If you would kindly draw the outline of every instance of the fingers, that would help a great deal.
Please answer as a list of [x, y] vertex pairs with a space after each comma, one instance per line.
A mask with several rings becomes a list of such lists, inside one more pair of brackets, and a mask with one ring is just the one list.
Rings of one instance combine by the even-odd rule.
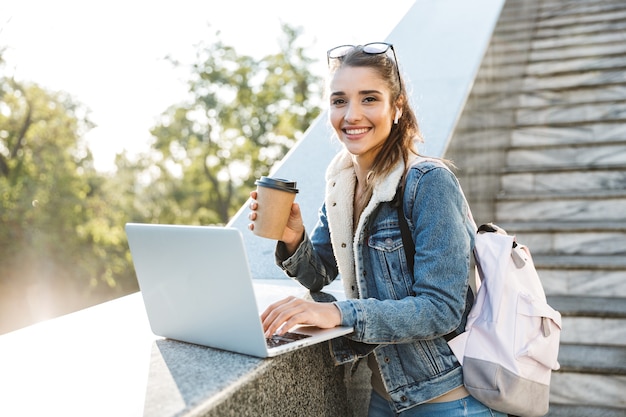
[[257, 194], [256, 190], [250, 192], [250, 196], [253, 201], [249, 204], [249, 209], [252, 211], [248, 214], [248, 218], [252, 223], [249, 223], [248, 226], [249, 230], [254, 230], [254, 224], [253, 222], [256, 220], [257, 216], [256, 211], [258, 208], [258, 203], [256, 202]]
[[335, 327], [341, 323], [341, 315], [337, 307], [331, 303], [318, 303], [291, 296], [275, 303], [268, 307], [265, 312], [261, 315], [265, 336], [268, 337], [276, 333], [281, 335], [288, 331], [296, 325], [313, 325], [323, 328]]
[[281, 330], [279, 334], [283, 334], [293, 326], [287, 327], [286, 324], [298, 311], [295, 297], [290, 296], [271, 305], [265, 310], [261, 316], [266, 337], [270, 337], [272, 335], [277, 333]]

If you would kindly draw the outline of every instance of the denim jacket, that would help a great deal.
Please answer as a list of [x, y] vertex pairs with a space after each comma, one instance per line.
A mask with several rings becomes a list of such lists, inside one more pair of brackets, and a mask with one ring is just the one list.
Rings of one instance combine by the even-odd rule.
[[340, 274], [348, 300], [334, 302], [342, 314], [342, 325], [351, 326], [355, 329], [349, 336], [331, 341], [332, 353], [337, 364], [351, 363], [374, 351], [387, 390], [398, 412], [440, 396], [463, 384], [462, 369], [446, 342], [445, 336], [464, 327], [467, 311], [466, 298], [475, 227], [456, 178], [441, 162], [426, 160], [412, 165], [406, 176], [406, 185], [402, 205], [415, 245], [414, 271], [408, 269], [398, 221], [396, 191], [406, 168], [401, 162], [376, 188], [356, 227], [352, 223], [354, 188], [356, 181], [350, 156], [344, 152], [337, 155], [327, 170], [325, 201], [320, 211], [317, 225], [292, 256], [286, 259], [281, 254], [281, 246], [277, 246], [277, 262], [287, 273], [312, 291], [319, 291]]

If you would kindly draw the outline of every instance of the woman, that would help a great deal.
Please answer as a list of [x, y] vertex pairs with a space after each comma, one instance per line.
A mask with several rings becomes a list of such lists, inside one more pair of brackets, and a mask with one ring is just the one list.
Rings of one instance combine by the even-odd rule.
[[[293, 203], [288, 224], [276, 250], [277, 264], [311, 291], [319, 291], [340, 274], [348, 299], [331, 303], [319, 303], [291, 297], [271, 305], [261, 316], [266, 334], [283, 333], [297, 324], [310, 324], [325, 328], [341, 325], [351, 326], [356, 330], [350, 336], [332, 341], [334, 360], [339, 364], [353, 362], [366, 357], [372, 372], [372, 391], [368, 416], [488, 416], [499, 415], [472, 398], [463, 386], [462, 368], [447, 345], [446, 336], [463, 329], [468, 308], [467, 293], [474, 228], [456, 177], [440, 161], [419, 159], [414, 143], [420, 139], [419, 128], [398, 68], [393, 46], [385, 43], [374, 43], [361, 46], [340, 46], [329, 51], [330, 82], [329, 87], [330, 121], [344, 149], [335, 157], [327, 169], [325, 197], [317, 225], [309, 236], [305, 233], [299, 204]], [[398, 205], [400, 200], [416, 247], [412, 271], [408, 266], [399, 225]], [[254, 201], [250, 205], [253, 230], [258, 203]], [[397, 192], [402, 183], [405, 190]]]

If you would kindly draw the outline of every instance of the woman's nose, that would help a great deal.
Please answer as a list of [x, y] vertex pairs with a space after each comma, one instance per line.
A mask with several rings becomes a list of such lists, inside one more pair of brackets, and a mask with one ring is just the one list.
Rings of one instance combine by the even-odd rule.
[[361, 119], [362, 113], [358, 105], [351, 104], [347, 106], [346, 112], [344, 116], [344, 118], [347, 122], [352, 123]]

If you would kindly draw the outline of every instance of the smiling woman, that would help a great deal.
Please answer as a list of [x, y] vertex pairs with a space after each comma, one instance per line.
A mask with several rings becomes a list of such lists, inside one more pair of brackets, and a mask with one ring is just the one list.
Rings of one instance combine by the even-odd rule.
[[[464, 387], [462, 367], [447, 344], [448, 336], [463, 331], [472, 302], [468, 288], [471, 269], [469, 262], [473, 245], [475, 227], [456, 178], [442, 160], [420, 157], [415, 146], [421, 139], [420, 130], [398, 67], [398, 60], [391, 44], [373, 51], [366, 46], [333, 48], [329, 52], [329, 119], [343, 148], [327, 166], [325, 194], [316, 227], [306, 234], [299, 202], [292, 204], [289, 219], [275, 250], [275, 261], [286, 273], [311, 291], [320, 291], [340, 275], [348, 299], [327, 303], [287, 298], [268, 307], [261, 316], [266, 335], [281, 334], [300, 323], [322, 327], [346, 326], [354, 328], [353, 333], [332, 342], [331, 351], [336, 364], [350, 364], [366, 357], [371, 373], [371, 390], [368, 417], [417, 416], [501, 416], [472, 397]], [[262, 203], [253, 190], [250, 217], [252, 230]], [[406, 248], [400, 228], [401, 218], [408, 226], [414, 247]], [[407, 260], [408, 253], [414, 253], [412, 263]]]

